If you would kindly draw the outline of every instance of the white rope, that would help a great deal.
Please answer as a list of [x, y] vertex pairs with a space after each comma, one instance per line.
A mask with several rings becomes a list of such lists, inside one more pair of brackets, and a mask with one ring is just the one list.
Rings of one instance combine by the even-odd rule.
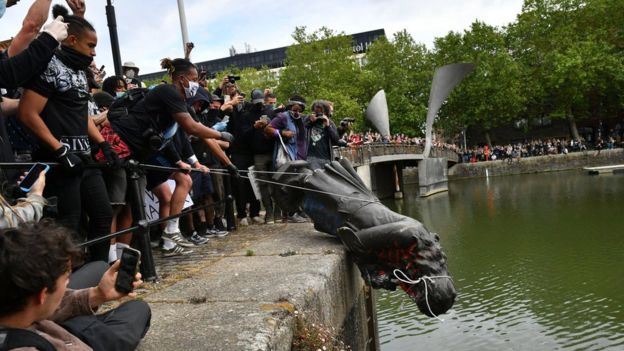
[[[363, 202], [372, 203], [380, 203], [380, 200], [371, 200], [359, 198], [351, 196], [338, 194], [319, 190], [302, 187], [287, 184], [256, 178], [256, 181], [282, 186], [313, 192], [329, 195], [355, 200]], [[211, 169], [211, 173], [223, 175], [229, 175], [229, 173], [223, 173], [216, 171], [218, 170]], [[240, 175], [240, 179], [241, 178], [249, 179], [249, 177]], [[300, 174], [299, 172], [294, 174]]]
[[[427, 282], [434, 284], [434, 279], [441, 278], [446, 278], [451, 279], [451, 276], [423, 276], [415, 280], [413, 280], [407, 276], [404, 272], [399, 269], [395, 269], [393, 272], [394, 276], [400, 281], [407, 284], [414, 285], [418, 284], [421, 282], [423, 282], [425, 289], [425, 300], [429, 311], [431, 315], [442, 322], [444, 322], [444, 320], [440, 318], [432, 312], [430, 305], [428, 301], [428, 291]], [[403, 276], [401, 277], [399, 276], [399, 272]]]

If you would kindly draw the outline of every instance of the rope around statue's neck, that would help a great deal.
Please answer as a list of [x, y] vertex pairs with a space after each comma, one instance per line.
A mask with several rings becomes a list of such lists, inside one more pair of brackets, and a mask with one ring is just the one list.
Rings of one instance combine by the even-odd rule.
[[[419, 284], [417, 283], [423, 282], [425, 290], [425, 300], [429, 311], [433, 317], [443, 322], [445, 321], [440, 318], [431, 311], [430, 305], [428, 301], [428, 294], [427, 281], [434, 284], [434, 279], [442, 278], [446, 278], [451, 279], [451, 276], [423, 276], [415, 280], [413, 280], [407, 276], [404, 272], [399, 269], [395, 269], [393, 272], [394, 276], [400, 281], [407, 284], [414, 285]], [[402, 276], [400, 278], [399, 274]]]

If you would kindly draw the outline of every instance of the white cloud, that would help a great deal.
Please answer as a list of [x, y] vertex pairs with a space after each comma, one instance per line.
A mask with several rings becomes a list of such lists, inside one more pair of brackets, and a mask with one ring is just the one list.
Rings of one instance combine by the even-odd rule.
[[[258, 51], [292, 44], [293, 40], [291, 36], [296, 26], [305, 26], [311, 31], [323, 26], [349, 34], [383, 28], [389, 36], [404, 28], [418, 41], [431, 47], [435, 37], [444, 36], [450, 31], [463, 31], [476, 19], [492, 25], [502, 26], [514, 21], [522, 6], [522, 0], [475, 0], [471, 1], [449, 0], [436, 2], [420, 0], [389, 0], [339, 1], [321, 0], [311, 1], [259, 0], [251, 2], [234, 2], [207, 0], [184, 0], [190, 40], [194, 42], [193, 60], [201, 61], [228, 56], [228, 48], [234, 45], [239, 52], [243, 50], [245, 42]], [[141, 68], [142, 74], [159, 70], [159, 60], [164, 57], [181, 57], [183, 52], [177, 1], [169, 0], [126, 0], [114, 2], [122, 61], [133, 61]], [[87, 0], [87, 18], [95, 25], [99, 37], [97, 63], [106, 65], [109, 74], [113, 74], [113, 63], [105, 11], [106, 0]], [[9, 8], [0, 22], [0, 38], [6, 39], [16, 35], [30, 4], [23, 0], [16, 6]], [[65, 1], [54, 0], [53, 4]]]

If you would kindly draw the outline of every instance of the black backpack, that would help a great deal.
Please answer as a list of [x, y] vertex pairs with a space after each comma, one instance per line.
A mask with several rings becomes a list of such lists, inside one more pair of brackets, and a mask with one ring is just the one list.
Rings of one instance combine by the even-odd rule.
[[142, 100], [146, 96], [150, 89], [144, 88], [136, 88], [126, 91], [124, 95], [114, 100], [109, 109], [107, 117], [110, 121], [127, 116], [131, 112], [138, 102]]
[[35, 332], [26, 329], [6, 328], [0, 327], [0, 351], [6, 351], [23, 347], [33, 347], [41, 351], [56, 351], [56, 348], [46, 339]]

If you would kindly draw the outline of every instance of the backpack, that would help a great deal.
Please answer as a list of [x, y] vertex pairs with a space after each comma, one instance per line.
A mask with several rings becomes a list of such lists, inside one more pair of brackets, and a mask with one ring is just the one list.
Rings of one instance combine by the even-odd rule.
[[42, 351], [55, 351], [56, 349], [48, 340], [35, 332], [26, 329], [6, 328], [0, 327], [0, 351], [6, 351], [23, 347], [33, 347]]
[[146, 96], [150, 89], [144, 88], [134, 88], [136, 89], [131, 89], [125, 92], [125, 94], [118, 98], [114, 100], [109, 109], [107, 117], [110, 121], [127, 116], [133, 109], [139, 101], [140, 101]]

